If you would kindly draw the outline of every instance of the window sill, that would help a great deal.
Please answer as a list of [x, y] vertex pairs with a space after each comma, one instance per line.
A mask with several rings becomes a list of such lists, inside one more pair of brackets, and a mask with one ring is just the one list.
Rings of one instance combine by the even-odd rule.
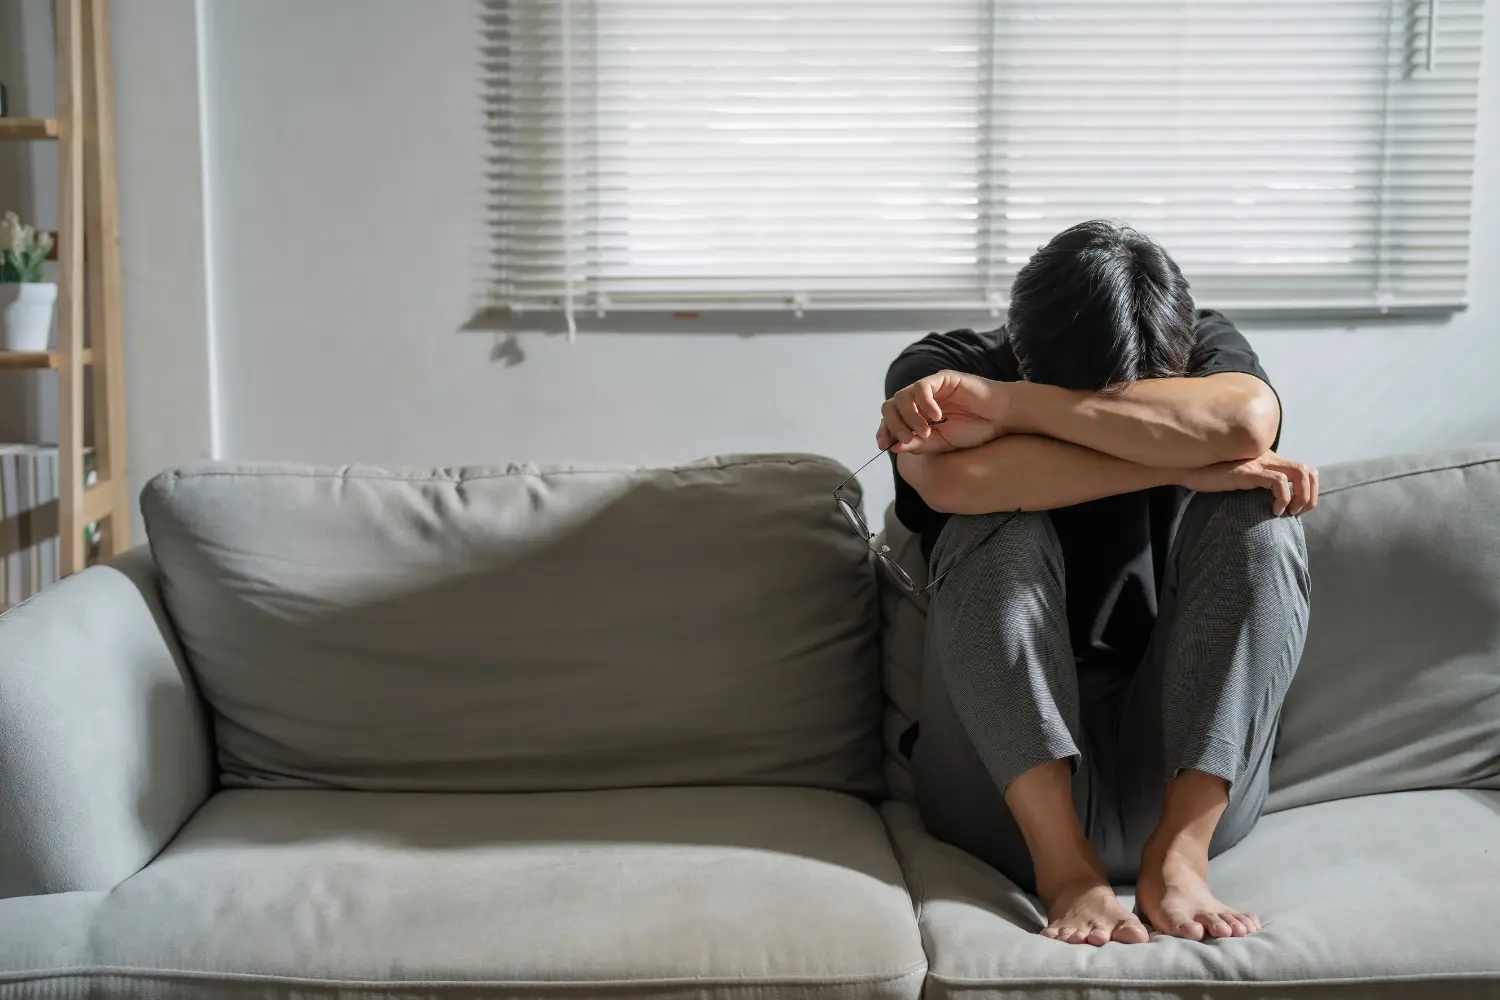
[[[944, 307], [806, 309], [800, 316], [788, 309], [743, 308], [669, 312], [661, 309], [613, 309], [601, 317], [592, 311], [575, 313], [576, 330], [581, 333], [711, 334], [752, 335], [808, 332], [825, 333], [927, 332], [963, 328], [992, 329], [1004, 323], [1005, 310], [993, 311], [983, 306], [964, 308]], [[1383, 307], [1370, 303], [1311, 303], [1272, 307], [1262, 304], [1208, 301], [1199, 304], [1223, 312], [1238, 324], [1262, 326], [1337, 326], [1429, 322], [1440, 322], [1467, 308], [1467, 302], [1393, 304]], [[526, 311], [518, 315], [505, 307], [481, 311], [463, 327], [464, 331], [563, 334], [569, 326], [564, 311]]]

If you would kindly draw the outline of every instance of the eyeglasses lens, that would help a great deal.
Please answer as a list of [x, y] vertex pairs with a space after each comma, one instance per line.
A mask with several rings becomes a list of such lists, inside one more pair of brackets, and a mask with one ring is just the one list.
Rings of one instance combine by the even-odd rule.
[[837, 500], [838, 508], [853, 530], [860, 533], [867, 540], [871, 535], [868, 526], [856, 508], [841, 496]]

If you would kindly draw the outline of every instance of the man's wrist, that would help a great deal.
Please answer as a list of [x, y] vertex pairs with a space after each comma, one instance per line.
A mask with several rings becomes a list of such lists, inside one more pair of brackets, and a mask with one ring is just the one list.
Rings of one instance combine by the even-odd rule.
[[998, 434], [1028, 434], [1048, 436], [1044, 423], [1044, 413], [1047, 403], [1045, 390], [1054, 388], [1024, 381], [999, 383], [997, 411], [992, 421]]

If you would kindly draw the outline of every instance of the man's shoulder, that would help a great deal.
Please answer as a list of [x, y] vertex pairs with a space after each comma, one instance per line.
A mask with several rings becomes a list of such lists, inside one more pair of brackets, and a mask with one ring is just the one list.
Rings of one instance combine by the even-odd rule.
[[1221, 312], [1215, 309], [1207, 308], [1200, 308], [1195, 311], [1194, 318], [1194, 329], [1201, 337], [1205, 331], [1213, 331], [1225, 329], [1236, 330], [1235, 324]]
[[980, 331], [968, 328], [932, 333], [905, 348], [892, 363], [887, 374], [886, 387], [888, 396], [922, 378], [943, 370], [959, 371], [999, 381], [1015, 381], [1018, 377], [1014, 356], [1004, 326], [992, 330]]

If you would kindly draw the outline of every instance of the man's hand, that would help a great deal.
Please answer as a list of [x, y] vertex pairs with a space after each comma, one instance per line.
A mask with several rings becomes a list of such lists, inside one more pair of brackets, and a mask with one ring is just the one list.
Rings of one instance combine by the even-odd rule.
[[975, 447], [1000, 436], [1006, 403], [1005, 383], [991, 381], [974, 375], [951, 371], [943, 371], [917, 381], [898, 392], [882, 405], [882, 420], [877, 433], [878, 447], [900, 453], [931, 454]]
[[1197, 492], [1225, 492], [1238, 490], [1265, 489], [1272, 493], [1272, 511], [1277, 517], [1285, 513], [1299, 515], [1315, 507], [1318, 499], [1318, 470], [1269, 451], [1257, 458], [1240, 462], [1226, 462], [1192, 470], [1184, 470], [1181, 485]]

